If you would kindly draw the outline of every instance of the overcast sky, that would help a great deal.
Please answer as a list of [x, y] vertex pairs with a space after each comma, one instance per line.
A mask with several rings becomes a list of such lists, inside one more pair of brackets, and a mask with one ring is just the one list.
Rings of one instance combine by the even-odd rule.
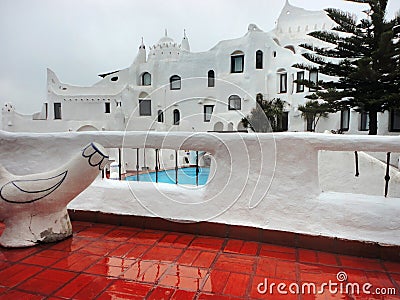
[[[164, 33], [164, 28], [168, 29], [168, 35], [180, 43], [185, 28], [192, 51], [199, 52], [208, 50], [221, 40], [239, 37], [246, 33], [248, 24], [255, 23], [264, 31], [271, 31], [286, 0], [167, 0], [147, 0], [143, 1], [119, 0], [0, 0], [0, 107], [6, 102], [13, 102], [18, 112], [29, 113], [39, 111], [46, 96], [46, 67], [51, 68], [63, 82], [76, 85], [91, 85], [99, 80], [97, 74], [128, 67], [136, 56], [142, 36], [147, 47], [156, 43]], [[290, 0], [290, 4], [312, 10], [318, 10], [329, 7], [335, 7], [356, 13], [362, 10], [359, 5], [349, 3], [343, 0]], [[400, 0], [389, 0], [389, 17], [393, 16], [400, 8]]]

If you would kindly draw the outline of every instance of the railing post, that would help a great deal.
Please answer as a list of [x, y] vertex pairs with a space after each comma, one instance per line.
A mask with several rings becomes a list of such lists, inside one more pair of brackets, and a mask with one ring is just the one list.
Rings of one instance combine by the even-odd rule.
[[175, 179], [177, 185], [178, 183], [178, 152], [179, 151], [175, 150]]
[[390, 154], [392, 153], [388, 152], [387, 153], [386, 170], [386, 174], [384, 178], [385, 180], [385, 197], [387, 197], [388, 191], [388, 187], [390, 179]]
[[121, 160], [121, 150], [122, 149], [118, 148], [118, 152], [119, 158], [118, 157], [119, 161], [119, 180], [122, 180], [122, 174], [121, 165], [122, 167]]
[[159, 170], [158, 165], [158, 154], [159, 156], [158, 150], [160, 149], [155, 149], [155, 159], [156, 163], [155, 167], [156, 175], [156, 183], [158, 183], [158, 168]]
[[357, 151], [353, 152], [355, 153], [355, 165], [356, 169], [355, 176], [358, 177], [359, 175], [359, 170], [358, 157], [358, 153]]
[[137, 148], [136, 151], [136, 169], [137, 175], [136, 173], [137, 180], [135, 181], [139, 181], [139, 148]]
[[199, 162], [199, 158], [198, 154], [199, 154], [197, 150], [196, 152], [196, 186], [198, 186], [198, 182], [199, 168], [199, 164], [198, 164]]

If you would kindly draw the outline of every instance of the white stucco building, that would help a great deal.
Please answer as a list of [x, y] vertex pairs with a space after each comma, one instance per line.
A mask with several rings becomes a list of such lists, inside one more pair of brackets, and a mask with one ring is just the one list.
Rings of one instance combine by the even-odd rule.
[[[46, 100], [40, 112], [29, 116], [18, 114], [12, 104], [8, 103], [2, 109], [2, 123], [3, 130], [16, 132], [25, 131], [33, 132], [96, 131], [126, 130], [131, 131], [229, 131], [244, 130], [240, 120], [256, 106], [256, 96], [261, 94], [264, 100], [279, 98], [285, 101], [285, 113], [281, 121], [284, 129], [290, 131], [307, 131], [308, 126], [297, 107], [308, 100], [304, 98], [312, 91], [300, 84], [295, 83], [295, 79], [323, 80], [327, 78], [317, 73], [294, 68], [294, 63], [308, 63], [301, 54], [304, 49], [298, 46], [306, 42], [320, 46], [322, 42], [307, 35], [310, 31], [330, 29], [335, 25], [324, 11], [309, 11], [290, 5], [287, 0], [273, 30], [265, 32], [255, 25], [250, 24], [246, 33], [237, 39], [223, 40], [206, 52], [191, 52], [189, 40], [185, 32], [182, 41], [177, 42], [166, 34], [155, 45], [148, 47], [141, 43], [137, 56], [128, 68], [99, 75], [102, 79], [92, 86], [84, 87], [62, 83], [51, 69], [47, 71], [47, 91]], [[349, 133], [367, 133], [368, 117], [351, 110], [334, 114], [318, 123], [317, 132], [341, 129]], [[400, 115], [386, 113], [378, 115], [378, 134], [388, 134], [392, 131], [400, 130]]]

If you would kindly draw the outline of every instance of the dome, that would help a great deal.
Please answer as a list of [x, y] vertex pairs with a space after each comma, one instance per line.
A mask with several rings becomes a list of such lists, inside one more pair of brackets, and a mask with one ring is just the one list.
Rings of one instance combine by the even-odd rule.
[[161, 45], [170, 44], [174, 44], [175, 42], [172, 38], [168, 37], [167, 32], [167, 30], [165, 30], [165, 35], [159, 40], [157, 44], [163, 46]]

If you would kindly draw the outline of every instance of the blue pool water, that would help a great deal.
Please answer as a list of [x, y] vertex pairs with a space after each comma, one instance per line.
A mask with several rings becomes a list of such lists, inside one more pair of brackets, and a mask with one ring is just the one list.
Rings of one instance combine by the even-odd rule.
[[[196, 167], [190, 167], [188, 168], [182, 168], [178, 169], [178, 183], [181, 184], [196, 185]], [[166, 183], [175, 184], [175, 170], [174, 169], [170, 170], [158, 171], [158, 182]], [[199, 168], [199, 172], [198, 185], [205, 185], [208, 179], [210, 170], [209, 168]], [[156, 182], [156, 173], [154, 172], [149, 173], [139, 174], [139, 181], [152, 182]], [[133, 175], [135, 176], [130, 176], [126, 178], [126, 180], [133, 181], [137, 181], [137, 175]]]

